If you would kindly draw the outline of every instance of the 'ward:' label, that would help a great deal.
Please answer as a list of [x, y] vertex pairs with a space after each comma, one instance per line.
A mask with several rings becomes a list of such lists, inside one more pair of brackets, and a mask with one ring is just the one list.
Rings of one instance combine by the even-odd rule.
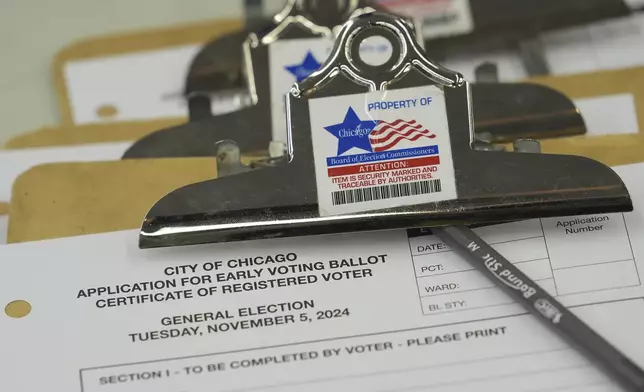
[[437, 86], [425, 86], [405, 89], [313, 99], [309, 101], [319, 207], [321, 216], [344, 214], [453, 199], [457, 196], [444, 92]]

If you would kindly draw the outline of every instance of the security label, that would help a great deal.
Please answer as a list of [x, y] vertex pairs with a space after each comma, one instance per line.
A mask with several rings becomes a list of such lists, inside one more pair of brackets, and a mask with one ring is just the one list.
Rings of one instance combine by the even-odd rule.
[[444, 91], [436, 86], [424, 86], [405, 89], [312, 99], [309, 103], [319, 206], [321, 216], [343, 214], [447, 200], [456, 198], [456, 187]]
[[[321, 67], [329, 55], [333, 47], [334, 41], [329, 38], [306, 38], [302, 39], [287, 39], [279, 40], [269, 45], [270, 89], [272, 127], [273, 140], [286, 142], [287, 138], [285, 110], [285, 95], [296, 82], [301, 82]], [[390, 43], [373, 39], [363, 41], [360, 45], [360, 53], [364, 60], [376, 64], [383, 63], [391, 56], [392, 50]]]

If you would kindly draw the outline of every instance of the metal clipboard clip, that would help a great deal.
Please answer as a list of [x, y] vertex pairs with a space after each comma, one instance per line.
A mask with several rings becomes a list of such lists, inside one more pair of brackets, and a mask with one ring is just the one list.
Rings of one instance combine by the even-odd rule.
[[206, 44], [195, 57], [190, 66], [186, 79], [184, 95], [188, 102], [190, 121], [213, 117], [212, 103], [222, 97], [238, 97], [238, 109], [255, 103], [256, 96], [248, 96], [250, 87], [248, 75], [247, 50], [243, 49], [250, 38], [255, 43], [269, 44], [282, 31], [295, 22], [316, 30], [321, 27], [338, 29], [346, 20], [363, 12], [379, 8], [369, 0], [318, 1], [314, 0], [287, 0], [283, 9], [264, 23], [247, 25], [244, 30], [228, 34]]
[[[498, 50], [518, 50], [524, 63], [527, 73], [533, 75], [549, 73], [549, 67], [543, 53], [543, 48], [539, 38], [539, 33], [612, 18], [624, 17], [633, 13], [623, 0], [590, 0], [583, 2], [563, 2], [555, 0], [537, 1], [522, 4], [504, 0], [468, 0], [472, 21], [472, 30], [460, 30], [446, 35], [431, 36], [425, 40], [426, 46], [432, 49], [431, 55], [438, 61], [453, 55], [476, 52], [481, 53]], [[272, 29], [278, 23], [272, 18], [253, 23], [253, 20], [247, 20], [246, 29], [211, 41], [198, 53], [190, 67], [186, 81], [185, 96], [190, 99], [191, 119], [206, 118], [212, 115], [210, 107], [210, 96], [216, 97], [228, 89], [230, 94], [245, 87], [244, 78], [241, 71], [243, 60], [240, 48], [250, 31]], [[385, 11], [380, 4], [362, 0], [360, 1], [380, 11]], [[458, 20], [466, 17], [462, 14]]]
[[[263, 153], [265, 157], [283, 154], [283, 140], [274, 140], [274, 133], [281, 133], [272, 124], [275, 114], [272, 110], [272, 87], [270, 81], [269, 46], [277, 40], [320, 36], [331, 37], [338, 28], [336, 24], [344, 23], [349, 17], [373, 11], [374, 7], [370, 1], [345, 0], [340, 2], [292, 1], [276, 16], [273, 29], [263, 33], [253, 33], [245, 41], [244, 48], [246, 84], [253, 104], [236, 111], [216, 116], [210, 112], [211, 100], [205, 95], [194, 97], [194, 104], [203, 108], [194, 110], [204, 114], [194, 117], [189, 123], [157, 131], [137, 141], [124, 154], [123, 159], [212, 156], [220, 154], [216, 143], [221, 140], [233, 140], [243, 155]], [[554, 89], [529, 83], [486, 83], [472, 84], [472, 98], [477, 109], [474, 114], [477, 132], [476, 137], [485, 142], [509, 142], [521, 137], [546, 138], [584, 134], [586, 129], [583, 119], [571, 100]], [[220, 56], [227, 57], [231, 47], [225, 46], [226, 52]], [[270, 146], [274, 146], [277, 152], [269, 155]], [[267, 163], [260, 163], [256, 167], [264, 167]]]
[[[270, 47], [282, 40], [296, 41], [314, 38], [322, 38], [328, 47], [332, 44], [334, 35], [346, 20], [354, 16], [373, 11], [369, 1], [357, 0], [323, 1], [309, 0], [289, 0], [283, 10], [274, 17], [274, 25], [270, 30], [250, 33], [239, 47], [239, 51], [243, 53], [244, 74], [246, 80], [247, 94], [250, 105], [239, 110], [216, 116], [210, 115], [211, 100], [208, 96], [198, 93], [191, 93], [192, 105], [190, 112], [209, 113], [205, 116], [197, 115], [198, 122], [193, 118], [186, 124], [160, 130], [144, 137], [136, 142], [124, 154], [123, 159], [138, 158], [214, 156], [216, 141], [233, 138], [243, 145], [245, 153], [268, 150], [271, 140], [271, 132], [272, 108], [271, 98], [276, 88], [288, 88], [289, 83], [285, 87], [272, 85], [271, 76]], [[236, 55], [224, 52], [217, 54], [224, 58]], [[222, 89], [230, 87], [223, 76]], [[263, 132], [246, 131], [260, 128]]]
[[[289, 130], [288, 163], [281, 165], [193, 184], [173, 191], [155, 204], [145, 218], [140, 233], [140, 247], [144, 248], [359, 231], [455, 225], [483, 224], [540, 217], [630, 211], [632, 206], [629, 194], [619, 176], [608, 167], [590, 159], [573, 156], [475, 150], [470, 85], [462, 76], [430, 61], [414, 38], [414, 31], [400, 19], [387, 14], [372, 13], [349, 20], [341, 30], [331, 54], [321, 69], [293, 87], [287, 101]], [[386, 91], [392, 92], [421, 86], [437, 89], [444, 93], [448, 135], [453, 165], [454, 198], [405, 206], [392, 203], [391, 207], [345, 214], [321, 214], [320, 200], [316, 171], [309, 105], [316, 99]], [[376, 35], [388, 40], [392, 48], [392, 57], [382, 65], [368, 65], [357, 56], [361, 41]]]

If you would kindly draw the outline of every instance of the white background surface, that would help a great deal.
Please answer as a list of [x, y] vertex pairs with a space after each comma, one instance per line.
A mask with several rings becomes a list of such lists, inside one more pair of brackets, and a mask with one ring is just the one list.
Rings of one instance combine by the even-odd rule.
[[[103, 161], [118, 160], [132, 143], [106, 143], [102, 144], [93, 144], [82, 146], [18, 150], [0, 151], [0, 202], [9, 202], [11, 197], [12, 185], [16, 178], [29, 169], [35, 166], [46, 163], [63, 162], [80, 162]], [[73, 159], [69, 158], [73, 155]]]
[[[241, 17], [243, 1], [239, 0], [73, 0], [0, 0], [0, 7], [0, 144], [12, 135], [49, 125], [54, 125], [59, 122], [58, 107], [51, 77], [51, 62], [56, 53], [65, 46], [73, 42], [95, 36], [99, 36], [212, 19]], [[280, 7], [282, 0], [264, 0], [268, 12]]]
[[[54, 1], [16, 0], [1, 0], [0, 5], [0, 48], [2, 55], [0, 65], [0, 144], [12, 135], [50, 125], [59, 123], [58, 107], [51, 79], [51, 63], [55, 54], [66, 45], [85, 38], [172, 25], [194, 21], [242, 16], [242, 0], [113, 0], [109, 1], [89, 0], [62, 0]], [[560, 64], [568, 57], [583, 63], [581, 71], [592, 70], [594, 64], [601, 63], [599, 68], [613, 66], [620, 61], [624, 66], [644, 64], [644, 50], [628, 49], [626, 42], [635, 42], [644, 29], [644, 17], [639, 20], [623, 20], [619, 22], [604, 22], [593, 28], [581, 27], [556, 35], [568, 37], [568, 41], [559, 44], [548, 58]], [[500, 70], [506, 80], [525, 77], [517, 58], [507, 58], [505, 53], [487, 55], [489, 61], [501, 56]], [[579, 39], [592, 43], [594, 56], [580, 56], [572, 44]], [[265, 0], [267, 14], [279, 8], [283, 0]], [[468, 75], [468, 65], [457, 58], [445, 65], [455, 67], [460, 64], [465, 68], [458, 70]], [[635, 4], [642, 4], [644, 0], [628, 0]], [[558, 69], [564, 73], [568, 70], [563, 67]], [[547, 45], [551, 38], [545, 37]]]

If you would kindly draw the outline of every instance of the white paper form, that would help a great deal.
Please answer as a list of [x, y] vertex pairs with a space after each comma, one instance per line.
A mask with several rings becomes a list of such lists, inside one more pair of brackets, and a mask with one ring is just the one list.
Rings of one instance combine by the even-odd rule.
[[[19, 319], [0, 314], [0, 386], [11, 391], [57, 390], [74, 391], [317, 391], [340, 390], [363, 391], [550, 391], [618, 391], [612, 383], [577, 353], [460, 260], [431, 236], [409, 238], [405, 231], [393, 231], [220, 244], [140, 251], [136, 246], [138, 231], [121, 232], [0, 247], [0, 305], [19, 300], [31, 303], [31, 313]], [[644, 228], [644, 163], [618, 169], [633, 195], [637, 213], [537, 220], [483, 229], [478, 232], [636, 362], [644, 365], [644, 300], [639, 272], [644, 266]]]
[[[194, 57], [201, 48], [201, 45], [187, 45], [135, 53], [111, 56], [94, 59], [72, 61], [65, 65], [64, 72], [74, 124], [184, 117], [188, 115], [188, 107], [183, 95], [188, 69]], [[239, 94], [232, 94], [228, 96], [221, 95], [213, 98], [212, 109], [214, 114], [222, 114], [247, 105], [247, 97]], [[106, 117], [101, 116], [101, 110], [108, 107], [115, 111], [114, 116]]]
[[[641, 66], [644, 66], [644, 12], [640, 12], [628, 17], [618, 18], [544, 33], [540, 37], [546, 59], [553, 75], [564, 75]], [[498, 67], [500, 80], [508, 82], [520, 80], [528, 77], [518, 51], [506, 50], [501, 50], [480, 54], [472, 54], [464, 53], [458, 56], [449, 58], [442, 65], [462, 73], [469, 80], [475, 80], [475, 68], [485, 62], [494, 62]]]
[[586, 72], [591, 72], [604, 69], [617, 69], [644, 65], [644, 13], [640, 12], [629, 17], [617, 18], [544, 34], [542, 41], [546, 48], [546, 56], [555, 74], [566, 74]]
[[0, 202], [9, 202], [11, 198], [12, 185], [15, 179], [21, 174], [31, 168], [41, 164], [61, 162], [82, 162], [120, 160], [125, 151], [131, 146], [132, 142], [126, 142], [122, 143], [101, 143], [78, 146], [38, 148], [13, 150], [0, 150]]
[[[137, 53], [73, 61], [66, 64], [64, 71], [74, 123], [80, 124], [115, 121], [140, 120], [159, 118], [182, 117], [187, 115], [187, 107], [181, 93], [184, 87], [187, 70], [194, 56], [199, 50], [200, 45], [185, 45]], [[644, 12], [633, 16], [605, 21], [544, 34], [542, 39], [547, 60], [554, 75], [571, 74], [644, 65]], [[475, 56], [467, 54], [447, 59], [442, 65], [464, 74], [468, 80], [474, 80], [474, 68], [486, 61], [495, 62], [499, 68], [499, 74], [502, 81], [516, 81], [528, 77], [518, 54], [513, 51], [499, 51]], [[213, 111], [219, 113], [232, 111], [247, 104], [238, 94], [213, 100]], [[99, 114], [104, 107], [116, 109], [114, 117], [104, 118]], [[460, 10], [465, 2], [459, 0], [448, 2]], [[629, 118], [636, 118], [634, 112], [628, 112]], [[632, 127], [624, 131], [607, 133], [628, 133]], [[600, 129], [601, 124], [594, 128]]]
[[[553, 76], [644, 66], [644, 11], [629, 17], [620, 18], [544, 33], [541, 37], [544, 53]], [[625, 134], [638, 132], [641, 126], [638, 121], [632, 94], [601, 96], [575, 100], [588, 127], [588, 133], [592, 135]], [[518, 81], [528, 77], [518, 52], [509, 50], [472, 55], [466, 53], [446, 60], [443, 65], [464, 74], [468, 80], [475, 80], [475, 68], [486, 61], [497, 64], [500, 80], [506, 82]], [[610, 123], [607, 119], [614, 119]]]

